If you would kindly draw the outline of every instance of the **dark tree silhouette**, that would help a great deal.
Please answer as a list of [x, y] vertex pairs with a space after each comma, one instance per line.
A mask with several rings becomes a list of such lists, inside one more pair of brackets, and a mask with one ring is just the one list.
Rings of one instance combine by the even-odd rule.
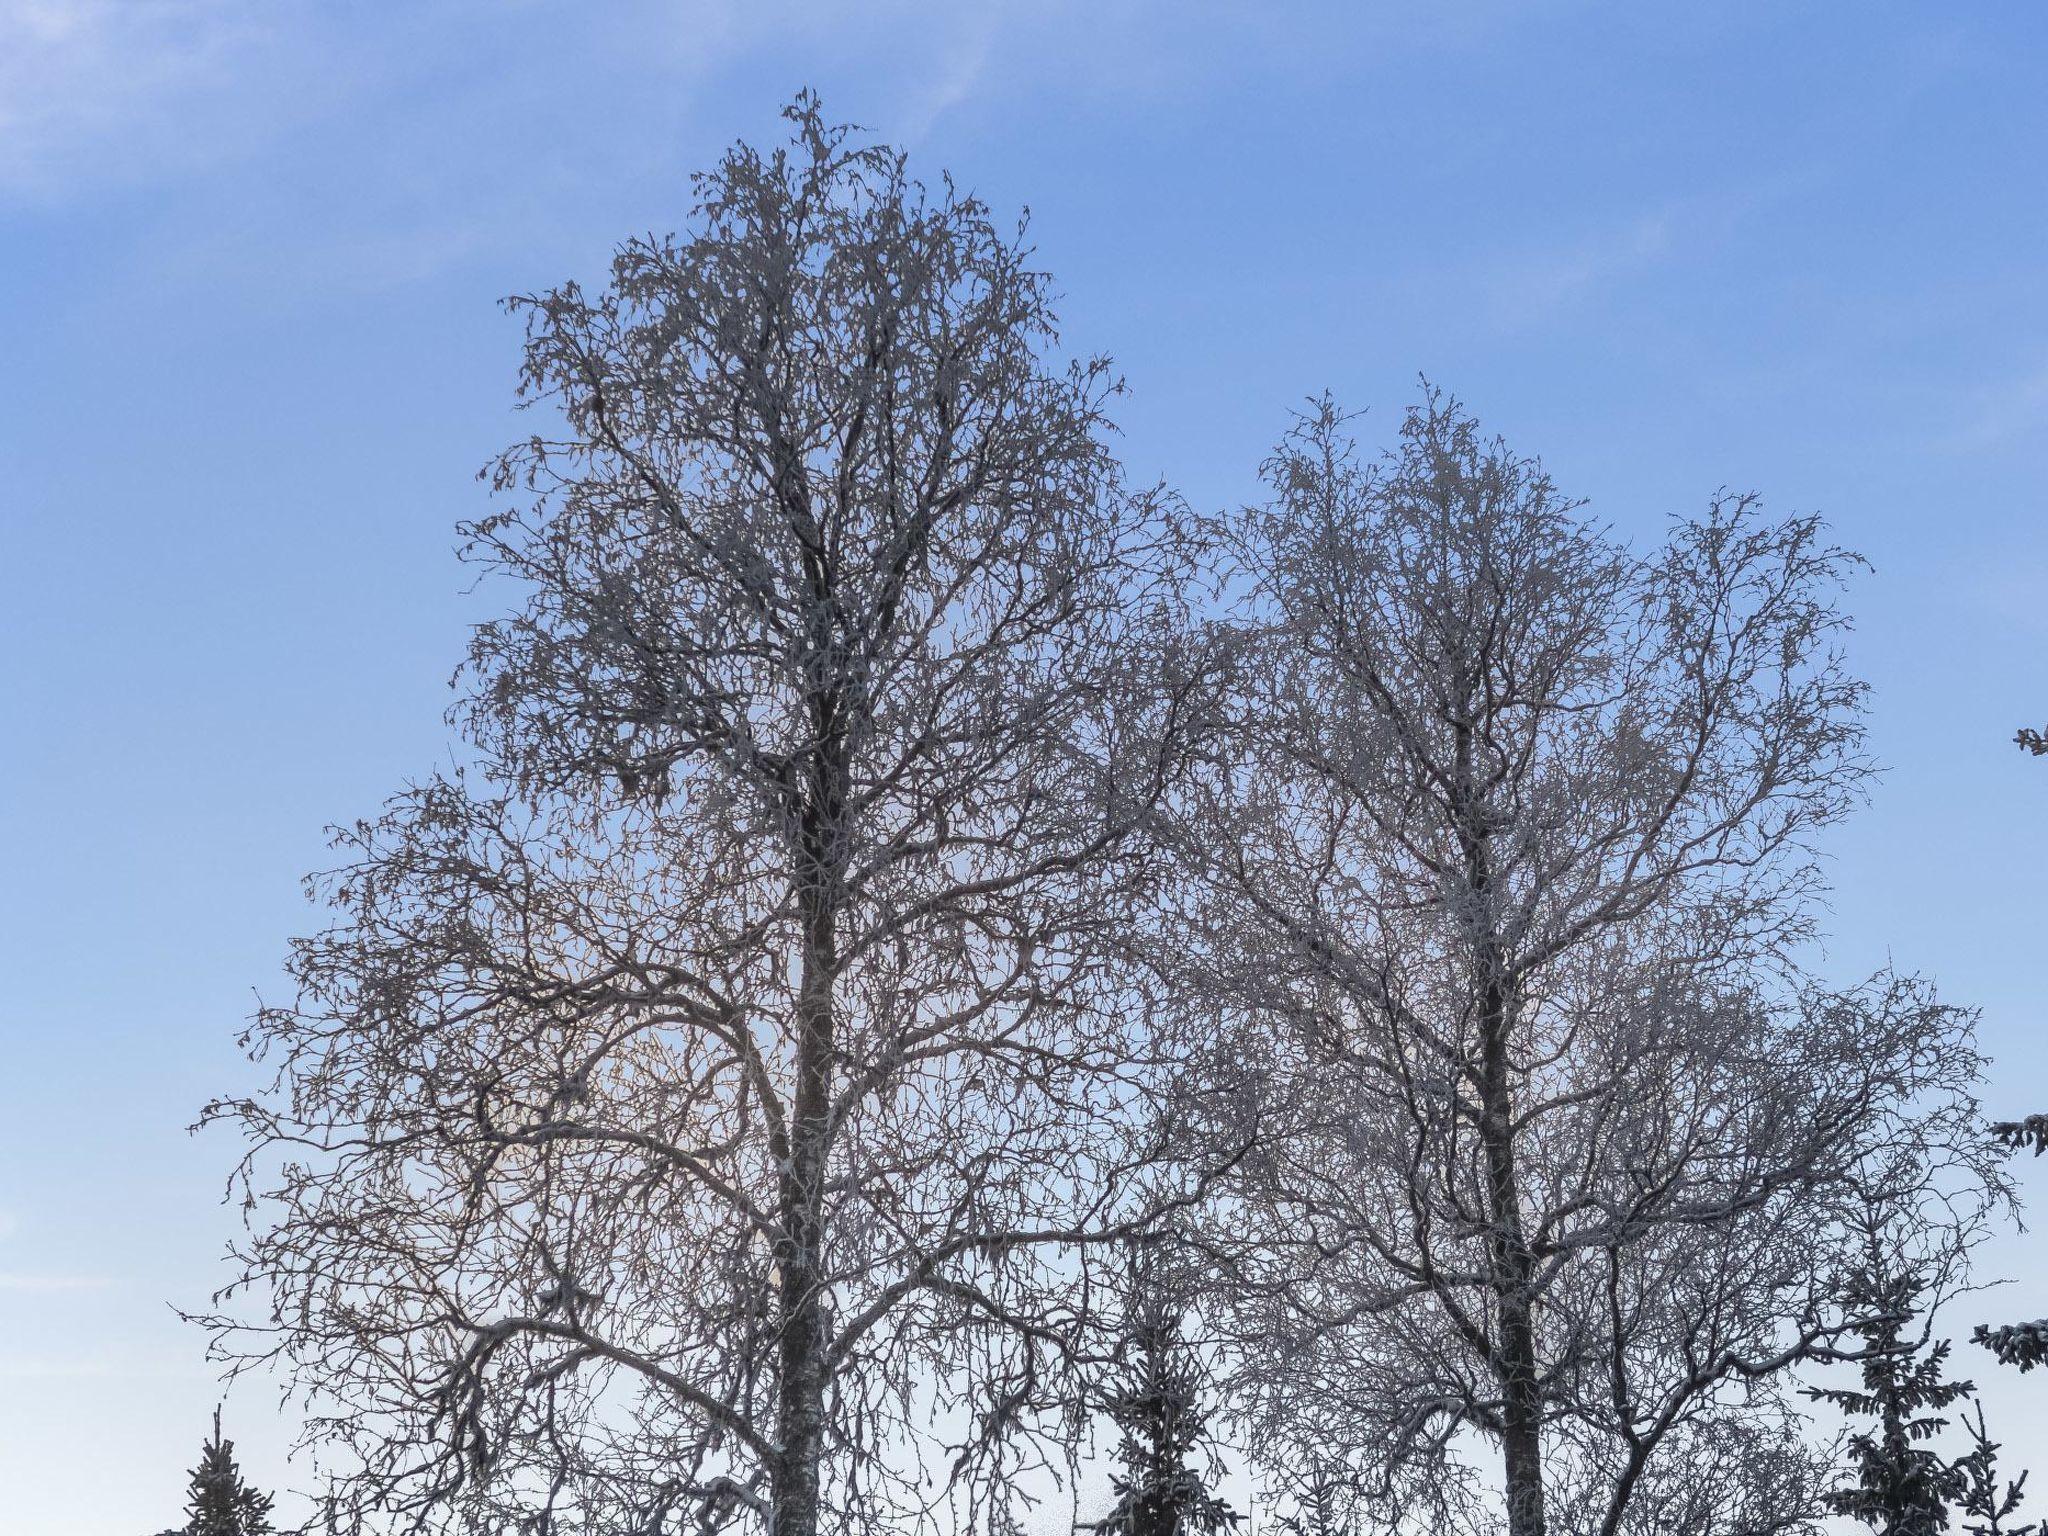
[[1312, 1466], [1293, 1492], [1294, 1509], [1279, 1517], [1278, 1528], [1286, 1536], [1357, 1536], [1357, 1527], [1350, 1508], [1351, 1480], [1329, 1465], [1319, 1463]]
[[1973, 1439], [1973, 1450], [1956, 1464], [1967, 1482], [1959, 1508], [1966, 1517], [1962, 1530], [1969, 1536], [2043, 1536], [2043, 1523], [2007, 1524], [2023, 1501], [2026, 1472], [2000, 1488], [1997, 1460], [1998, 1444], [1989, 1440], [1981, 1405], [1977, 1406], [1974, 1417], [1963, 1420]]
[[1930, 1282], [1925, 1270], [1895, 1261], [1888, 1253], [1875, 1225], [1867, 1237], [1864, 1258], [1845, 1277], [1839, 1302], [1851, 1321], [1847, 1334], [1861, 1339], [1861, 1387], [1810, 1389], [1809, 1396], [1837, 1407], [1852, 1420], [1874, 1421], [1852, 1433], [1848, 1443], [1852, 1479], [1826, 1496], [1829, 1508], [1886, 1536], [1931, 1536], [1947, 1529], [1950, 1509], [1960, 1505], [1972, 1487], [1970, 1470], [1963, 1461], [1948, 1461], [1927, 1444], [1949, 1423], [1941, 1412], [1973, 1392], [1972, 1383], [1944, 1379], [1949, 1342], [1929, 1337]]
[[1112, 1480], [1117, 1499], [1109, 1514], [1085, 1528], [1111, 1536], [1212, 1536], [1236, 1526], [1241, 1516], [1213, 1493], [1202, 1469], [1193, 1463], [1210, 1445], [1207, 1372], [1182, 1334], [1183, 1312], [1168, 1293], [1142, 1272], [1135, 1280], [1119, 1375], [1098, 1405], [1121, 1429], [1119, 1455], [1125, 1469]]
[[247, 1484], [235, 1459], [233, 1442], [223, 1437], [218, 1406], [214, 1412], [212, 1433], [203, 1446], [200, 1461], [192, 1472], [187, 1502], [187, 1521], [175, 1536], [265, 1536], [274, 1530], [270, 1517], [272, 1498]]
[[[2048, 1359], [2048, 1318], [1994, 1327], [1981, 1324], [1974, 1332], [1973, 1341], [1989, 1349], [2000, 1362], [2027, 1371]], [[2048, 1149], [2048, 1114], [2033, 1114], [2021, 1120], [1995, 1123], [1990, 1129], [2015, 1153], [2030, 1149], [2036, 1157]], [[2014, 743], [2034, 756], [2048, 755], [2048, 736], [2030, 728], [2019, 729]]]
[[[2048, 1318], [1997, 1326], [1979, 1325], [1972, 1334], [1974, 1342], [1989, 1348], [1999, 1361], [2025, 1372], [2048, 1359]], [[2015, 1153], [2030, 1149], [2036, 1157], [2048, 1149], [2048, 1115], [2035, 1114], [2018, 1121], [1997, 1122], [1990, 1129]]]

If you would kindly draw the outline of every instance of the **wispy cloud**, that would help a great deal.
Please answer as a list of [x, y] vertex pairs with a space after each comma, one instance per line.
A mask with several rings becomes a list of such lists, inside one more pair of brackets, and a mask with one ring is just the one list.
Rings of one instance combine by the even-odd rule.
[[284, 1], [267, 8], [231, 0], [0, 0], [0, 189], [31, 193], [59, 192], [80, 177], [145, 175], [232, 144], [237, 124], [233, 97], [263, 83], [261, 71], [253, 67], [277, 37], [277, 22], [294, 7]]
[[145, 1379], [207, 1379], [216, 1374], [193, 1359], [192, 1354], [159, 1349], [146, 1351], [107, 1348], [81, 1353], [0, 1353], [0, 1381], [107, 1380], [129, 1382]]
[[1502, 310], [1518, 318], [1545, 315], [1576, 303], [1595, 290], [1657, 262], [1673, 250], [1674, 217], [1669, 210], [1654, 211], [1587, 236], [1565, 247], [1519, 253], [1500, 262], [1491, 285]]
[[[114, 1282], [108, 1277], [99, 1275], [35, 1273], [0, 1269], [0, 1293], [53, 1293], [103, 1290]], [[13, 1238], [19, 1229], [19, 1222], [10, 1210], [0, 1209], [0, 1242]]]
[[1723, 248], [1762, 207], [1788, 194], [1798, 185], [1799, 172], [1790, 170], [1751, 185], [1698, 191], [1666, 198], [1646, 208], [1596, 224], [1579, 235], [1551, 243], [1514, 248], [1479, 261], [1479, 284], [1503, 320], [1511, 324], [1539, 322], [1573, 310], [1665, 263], [1688, 259]]
[[104, 1289], [113, 1283], [108, 1277], [99, 1276], [39, 1275], [0, 1272], [0, 1291], [25, 1292], [68, 1292]]
[[[148, 263], [173, 274], [247, 270], [247, 282], [356, 290], [406, 284], [537, 230], [574, 227], [596, 163], [615, 181], [679, 179], [669, 137], [614, 138], [611, 112], [570, 107], [561, 80], [602, 74], [628, 112], [689, 100], [719, 68], [774, 60], [779, 92], [810, 82], [822, 61], [884, 60], [893, 110], [873, 126], [910, 141], [985, 83], [998, 32], [1013, 19], [1008, 3], [955, 17], [926, 0], [888, 0], [858, 15], [823, 0], [627, 0], [592, 8], [550, 0], [420, 0], [401, 8], [331, 7], [315, 0], [0, 0], [0, 199], [48, 206], [94, 197], [111, 188], [177, 184], [152, 225]], [[834, 111], [855, 110], [828, 92]]]
[[1975, 391], [1962, 412], [1963, 421], [1942, 439], [1939, 445], [1950, 452], [1973, 452], [1995, 448], [2018, 439], [2048, 436], [2048, 362], [2030, 372]]
[[997, 6], [970, 10], [956, 33], [947, 39], [933, 75], [905, 115], [897, 135], [905, 144], [919, 143], [944, 114], [969, 98], [983, 78], [994, 51], [1001, 17]]

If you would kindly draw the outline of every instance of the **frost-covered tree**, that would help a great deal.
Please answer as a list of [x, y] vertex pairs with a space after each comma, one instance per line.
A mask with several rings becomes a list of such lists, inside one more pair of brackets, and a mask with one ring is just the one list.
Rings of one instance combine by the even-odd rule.
[[1185, 1314], [1151, 1265], [1136, 1265], [1112, 1383], [1096, 1396], [1096, 1408], [1117, 1427], [1120, 1469], [1112, 1478], [1114, 1503], [1108, 1513], [1084, 1527], [1107, 1536], [1219, 1536], [1237, 1526], [1241, 1516], [1214, 1492], [1211, 1384], [1206, 1366], [1183, 1334]]
[[[1980, 1325], [1972, 1335], [1975, 1342], [1991, 1350], [2002, 1363], [2015, 1366], [2024, 1372], [2048, 1360], [2048, 1317], [2006, 1325]], [[2029, 1150], [2037, 1157], [2048, 1150], [2048, 1114], [2034, 1114], [2017, 1121], [1998, 1122], [1990, 1129], [2014, 1152]], [[2034, 756], [2048, 755], [2048, 737], [2031, 728], [2021, 728], [2014, 743]]]
[[1861, 1377], [1859, 1386], [1809, 1388], [1809, 1395], [1841, 1412], [1853, 1425], [1847, 1443], [1850, 1478], [1827, 1494], [1827, 1505], [1834, 1513], [1858, 1521], [1883, 1536], [1932, 1536], [1948, 1528], [1949, 1515], [1970, 1492], [1970, 1472], [1963, 1462], [1945, 1457], [1932, 1442], [1950, 1423], [1944, 1411], [1973, 1393], [1972, 1383], [1946, 1379], [1949, 1341], [1931, 1337], [1932, 1286], [1928, 1273], [1890, 1251], [1882, 1223], [1872, 1223], [1859, 1260], [1844, 1273], [1838, 1302], [1849, 1324]]
[[1108, 365], [1058, 362], [1048, 286], [1021, 239], [949, 183], [921, 188], [898, 155], [828, 125], [805, 96], [782, 148], [737, 147], [706, 177], [686, 232], [623, 245], [601, 291], [570, 284], [513, 303], [528, 322], [523, 392], [547, 419], [495, 469], [504, 508], [470, 528], [470, 554], [524, 596], [513, 614], [478, 630], [459, 707], [464, 759], [338, 835], [342, 866], [316, 883], [334, 923], [294, 949], [295, 1001], [260, 1013], [252, 1044], [278, 1068], [273, 1092], [213, 1108], [252, 1138], [242, 1283], [258, 1302], [216, 1320], [231, 1360], [275, 1359], [309, 1395], [335, 1527], [658, 1533], [739, 1524], [780, 1536], [910, 1527], [932, 1499], [926, 1467], [950, 1465], [965, 1494], [1004, 1483], [1079, 1394], [1060, 1380], [1093, 1245], [1122, 1242], [1171, 1191], [1136, 1175], [1158, 1144], [1145, 1104], [1160, 1053], [1122, 935], [1135, 900], [1157, 874], [1146, 822], [1177, 771], [1207, 684], [1179, 647], [1177, 519], [1167, 498], [1126, 491], [1107, 445]]
[[222, 1435], [220, 1412], [216, 1407], [210, 1438], [203, 1444], [201, 1458], [191, 1476], [187, 1502], [187, 1522], [179, 1531], [181, 1536], [266, 1536], [274, 1529], [271, 1520], [272, 1497], [248, 1485], [234, 1456], [233, 1442]]
[[[2026, 1372], [2048, 1360], [2048, 1318], [2003, 1325], [1978, 1325], [1973, 1334], [1973, 1341], [1991, 1350], [1998, 1360]], [[2014, 1153], [2030, 1150], [2037, 1157], [2048, 1150], [2048, 1115], [2035, 1114], [2018, 1121], [1998, 1122], [1991, 1126], [1991, 1133]]]
[[1751, 496], [1723, 496], [1647, 554], [1623, 546], [1448, 399], [1430, 392], [1383, 461], [1362, 460], [1335, 405], [1317, 402], [1265, 466], [1272, 496], [1231, 530], [1248, 607], [1238, 661], [1237, 756], [1185, 799], [1185, 846], [1206, 877], [1180, 888], [1174, 953], [1187, 1001], [1227, 1016], [1199, 1110], [1225, 1138], [1259, 1125], [1259, 1144], [1204, 1227], [1222, 1288], [1235, 1294], [1235, 1379], [1265, 1455], [1296, 1466], [1340, 1455], [1389, 1508], [1454, 1488], [1474, 1446], [1492, 1443], [1511, 1533], [1809, 1530], [1824, 1473], [1803, 1438], [1786, 1368], [1830, 1349], [1840, 1322], [1824, 1305], [1831, 1261], [1870, 1188], [1899, 1200], [1951, 1179], [1960, 1200], [1937, 1208], [1963, 1241], [1997, 1175], [1974, 1114], [1971, 1021], [1907, 977], [1834, 991], [1798, 973], [1817, 883], [1811, 840], [1861, 795], [1863, 690], [1838, 657], [1837, 586], [1857, 564], [1812, 518], [1770, 518]]
[[1296, 1476], [1283, 1483], [1283, 1507], [1276, 1520], [1277, 1529], [1286, 1536], [1358, 1536], [1359, 1528], [1354, 1510], [1355, 1492], [1351, 1479], [1336, 1466], [1312, 1455]]
[[1999, 1444], [1990, 1440], [1981, 1403], [1963, 1421], [1972, 1438], [1972, 1450], [1957, 1462], [1966, 1483], [1957, 1509], [1965, 1517], [1961, 1527], [1966, 1536], [2041, 1536], [2045, 1528], [2041, 1522], [2015, 1523], [2015, 1517], [2024, 1500], [2025, 1471], [2011, 1481], [2002, 1481], [1998, 1463]]

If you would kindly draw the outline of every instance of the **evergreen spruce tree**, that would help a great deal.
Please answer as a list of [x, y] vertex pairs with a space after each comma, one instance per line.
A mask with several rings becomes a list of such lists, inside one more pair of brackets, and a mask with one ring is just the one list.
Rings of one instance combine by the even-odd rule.
[[1121, 1349], [1121, 1368], [1113, 1387], [1099, 1400], [1099, 1408], [1119, 1427], [1122, 1472], [1113, 1478], [1116, 1501], [1110, 1513], [1087, 1528], [1107, 1536], [1213, 1536], [1235, 1527], [1241, 1516], [1215, 1495], [1194, 1459], [1210, 1446], [1207, 1372], [1182, 1335], [1183, 1312], [1140, 1270], [1134, 1277], [1130, 1315]]
[[1973, 1450], [1957, 1463], [1966, 1484], [1959, 1507], [1966, 1518], [1963, 1525], [1964, 1536], [2045, 1536], [2042, 1522], [2010, 1523], [2024, 1499], [2025, 1471], [2001, 1488], [1997, 1460], [1998, 1444], [1989, 1439], [1980, 1403], [1973, 1418], [1963, 1420], [1973, 1439]]
[[[1975, 1342], [1991, 1350], [2002, 1363], [2015, 1366], [2023, 1373], [2048, 1360], [2048, 1318], [1994, 1327], [1979, 1325], [1973, 1336]], [[1989, 1128], [2015, 1152], [2030, 1150], [2037, 1157], [2048, 1151], [2048, 1115], [2034, 1114], [2021, 1120], [1995, 1123]], [[2034, 747], [2037, 752], [2048, 748]]]
[[1278, 1527], [1283, 1536], [1356, 1536], [1356, 1527], [1348, 1512], [1346, 1495], [1350, 1483], [1333, 1468], [1318, 1461], [1294, 1491], [1293, 1509], [1279, 1518]]
[[[2004, 1364], [2016, 1366], [2022, 1373], [2048, 1361], [2048, 1317], [1995, 1327], [1981, 1325], [1974, 1331], [1974, 1342], [1987, 1348]], [[2048, 1114], [2032, 1114], [2021, 1120], [1995, 1123], [1989, 1128], [2015, 1152], [2030, 1150], [2036, 1157], [2048, 1152]], [[2014, 740], [2022, 749], [2036, 756], [2048, 756], [2048, 734], [2029, 728], [2022, 728]]]
[[1950, 1462], [1927, 1444], [1948, 1422], [1941, 1411], [1973, 1392], [1972, 1383], [1943, 1379], [1950, 1343], [1930, 1340], [1923, 1325], [1916, 1333], [1912, 1325], [1927, 1309], [1928, 1281], [1921, 1271], [1888, 1263], [1878, 1231], [1872, 1226], [1863, 1261], [1846, 1276], [1839, 1299], [1862, 1343], [1860, 1389], [1810, 1389], [1809, 1396], [1836, 1406], [1850, 1418], [1875, 1421], [1849, 1436], [1851, 1480], [1826, 1497], [1833, 1512], [1857, 1520], [1882, 1536], [1933, 1536], [1948, 1529], [1949, 1512], [1969, 1494], [1971, 1480], [1966, 1461]]
[[247, 1485], [233, 1454], [233, 1443], [222, 1436], [219, 1407], [215, 1409], [212, 1434], [203, 1446], [201, 1460], [192, 1474], [187, 1504], [187, 1521], [180, 1536], [266, 1536], [274, 1530], [270, 1517], [272, 1498]]

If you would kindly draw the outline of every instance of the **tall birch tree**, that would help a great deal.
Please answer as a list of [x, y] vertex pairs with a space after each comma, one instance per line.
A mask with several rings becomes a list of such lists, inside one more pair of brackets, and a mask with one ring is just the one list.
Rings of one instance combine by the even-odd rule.
[[271, 1093], [213, 1107], [251, 1137], [242, 1282], [257, 1303], [216, 1320], [231, 1360], [276, 1360], [307, 1393], [335, 1528], [659, 1533], [739, 1524], [780, 1536], [905, 1527], [931, 1506], [931, 1470], [1001, 1484], [1073, 1390], [1053, 1388], [1079, 1324], [1090, 1245], [1129, 1236], [1150, 1152], [1148, 1010], [1122, 970], [1120, 924], [1155, 871], [1144, 826], [1175, 774], [1207, 685], [1177, 646], [1178, 572], [1169, 499], [1126, 491], [1108, 448], [1109, 365], [1057, 362], [1052, 298], [1022, 239], [950, 183], [922, 188], [896, 153], [829, 126], [806, 96], [780, 149], [735, 148], [705, 177], [686, 233], [624, 244], [601, 292], [570, 284], [512, 302], [528, 323], [522, 394], [549, 419], [495, 467], [504, 508], [469, 528], [471, 556], [524, 595], [515, 612], [478, 630], [457, 713], [467, 759], [339, 834], [342, 866], [315, 883], [335, 921], [293, 951], [296, 1001], [261, 1012], [252, 1044], [278, 1068]]
[[1845, 1323], [1827, 1299], [1831, 1257], [1869, 1188], [1965, 1234], [1994, 1174], [1972, 1120], [1970, 1022], [1908, 977], [1835, 992], [1798, 973], [1818, 886], [1811, 837], [1854, 804], [1864, 780], [1860, 684], [1843, 669], [1834, 591], [1855, 562], [1810, 518], [1770, 519], [1752, 497], [1722, 496], [1647, 557], [1629, 552], [1449, 400], [1430, 392], [1383, 461], [1362, 460], [1335, 405], [1317, 402], [1266, 465], [1272, 498], [1235, 525], [1250, 614], [1241, 657], [1237, 760], [1190, 802], [1187, 847], [1207, 868], [1179, 906], [1184, 996], [1235, 1015], [1234, 1034], [1207, 1077], [1213, 1125], [1263, 1124], [1262, 1141], [1208, 1228], [1240, 1344], [1237, 1380], [1270, 1455], [1345, 1463], [1385, 1509], [1434, 1507], [1483, 1485], [1457, 1474], [1474, 1442], [1490, 1442], [1511, 1536], [1682, 1530], [1695, 1535], [1801, 1529], [1818, 1510], [1822, 1470], [1803, 1444], [1785, 1369], [1835, 1349]]

